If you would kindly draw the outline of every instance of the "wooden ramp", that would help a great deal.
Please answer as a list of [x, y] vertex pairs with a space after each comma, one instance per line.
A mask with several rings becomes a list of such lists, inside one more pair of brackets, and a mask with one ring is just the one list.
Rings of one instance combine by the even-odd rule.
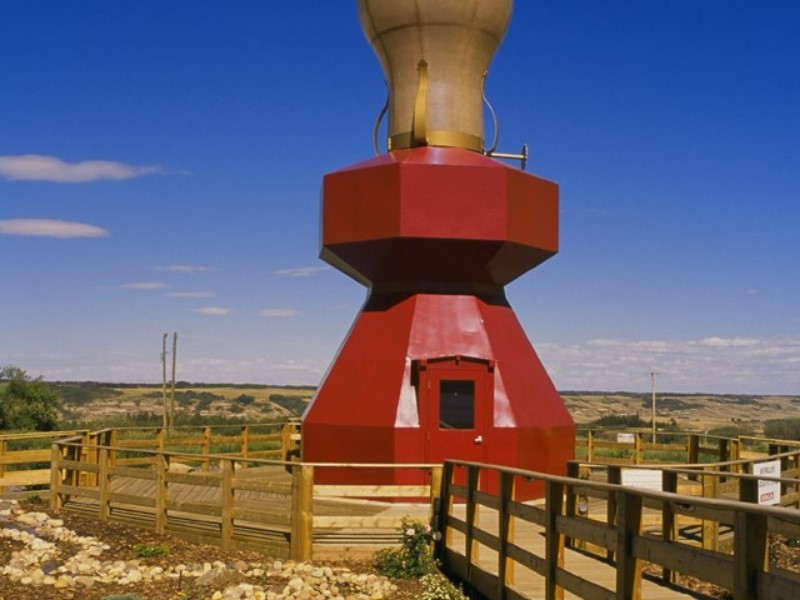
[[[615, 594], [617, 571], [614, 565], [592, 553], [572, 548], [565, 548], [563, 568], [567, 571], [578, 574], [583, 578], [592, 582], [592, 588], [586, 587], [579, 596], [566, 591], [562, 597], [566, 600], [585, 598], [594, 598], [609, 600], [616, 598]], [[541, 599], [546, 597], [545, 578], [520, 564], [515, 564], [512, 568], [513, 583], [510, 592], [518, 594], [518, 598]], [[711, 598], [706, 596], [668, 585], [658, 578], [645, 576], [642, 580], [641, 593], [642, 600], [663, 600], [696, 598]], [[546, 541], [544, 529], [532, 523], [520, 520], [515, 523], [513, 538], [514, 543], [539, 556], [546, 556]], [[473, 549], [472, 559], [480, 568], [493, 575], [498, 575], [498, 554], [484, 546]], [[497, 533], [497, 512], [482, 506], [480, 516], [480, 528], [490, 533]], [[447, 546], [456, 549], [461, 556], [466, 554], [466, 537], [455, 531]], [[464, 506], [455, 506], [452, 513], [464, 519]], [[605, 588], [604, 592], [596, 588]]]

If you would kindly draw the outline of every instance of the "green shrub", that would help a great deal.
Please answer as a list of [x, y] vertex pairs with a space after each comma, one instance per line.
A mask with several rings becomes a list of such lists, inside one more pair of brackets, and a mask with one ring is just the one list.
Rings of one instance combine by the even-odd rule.
[[440, 573], [435, 573], [423, 576], [421, 582], [423, 590], [419, 600], [468, 600], [468, 598], [461, 589]]
[[796, 440], [800, 440], [800, 418], [787, 418], [785, 419], [777, 419], [764, 421], [764, 436], [771, 439]]
[[41, 495], [35, 493], [30, 493], [26, 496], [25, 501], [28, 504], [42, 504], [44, 501]]
[[650, 426], [650, 421], [646, 421], [640, 418], [639, 414], [608, 414], [590, 423], [590, 427], [599, 427], [630, 428], [640, 428]]
[[139, 558], [156, 558], [165, 556], [169, 554], [169, 548], [164, 545], [150, 545], [140, 544], [133, 547], [135, 555]]
[[376, 567], [381, 574], [393, 578], [402, 579], [417, 578], [431, 573], [435, 566], [434, 561], [430, 554], [429, 545], [431, 537], [431, 526], [407, 517], [402, 520], [401, 526], [402, 540], [400, 549], [383, 549], [376, 553]]
[[291, 411], [299, 416], [303, 413], [308, 403], [307, 399], [300, 396], [294, 395], [270, 394], [269, 399], [270, 402], [277, 404]]
[[252, 405], [255, 401], [255, 397], [251, 395], [247, 394], [241, 394], [233, 400], [244, 405]]

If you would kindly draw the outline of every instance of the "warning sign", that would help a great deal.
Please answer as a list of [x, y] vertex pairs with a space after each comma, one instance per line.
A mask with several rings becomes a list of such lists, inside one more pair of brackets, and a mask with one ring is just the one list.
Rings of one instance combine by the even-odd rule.
[[[758, 503], [762, 505], [775, 505], [780, 504], [781, 490], [780, 482], [776, 481], [763, 480], [759, 480], [758, 485]], [[781, 465], [780, 460], [774, 460], [760, 463], [754, 463], [752, 474], [758, 476], [764, 476], [778, 478], [781, 476]]]

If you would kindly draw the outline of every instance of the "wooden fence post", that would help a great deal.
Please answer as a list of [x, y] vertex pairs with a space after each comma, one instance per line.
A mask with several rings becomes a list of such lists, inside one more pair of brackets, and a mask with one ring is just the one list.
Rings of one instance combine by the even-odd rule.
[[[221, 519], [221, 544], [223, 549], [227, 550], [232, 547], [232, 540], [234, 525], [234, 488], [233, 484], [234, 476], [235, 463], [234, 459], [224, 459], [222, 466], [222, 496]], [[311, 557], [302, 559], [307, 560]]]
[[430, 474], [430, 511], [429, 516], [431, 524], [432, 524], [438, 513], [441, 503], [443, 466], [432, 466]]
[[61, 449], [57, 442], [53, 442], [51, 446], [51, 461], [50, 484], [50, 508], [53, 510], [60, 510], [63, 505], [63, 499], [60, 490], [61, 481], [62, 477], [60, 463], [62, 458]]
[[641, 529], [642, 497], [634, 493], [620, 490], [616, 493], [618, 497], [619, 515], [617, 526], [616, 564], [617, 571], [616, 592], [616, 598], [623, 600], [639, 600], [641, 591], [641, 570], [640, 560], [633, 556], [633, 546], [635, 538], [640, 535]]
[[726, 438], [720, 438], [719, 441], [718, 462], [728, 462], [730, 459], [730, 439]]
[[[702, 520], [702, 547], [705, 549], [718, 550], [719, 546], [719, 522], [712, 520]], [[716, 499], [719, 494], [719, 480], [717, 475], [704, 472], [702, 476], [702, 489], [704, 498]]]
[[[90, 451], [90, 436], [88, 430], [81, 435], [80, 448], [76, 458], [81, 462], [91, 463], [94, 457], [92, 455]], [[84, 486], [96, 486], [96, 474], [81, 471], [79, 475], [79, 485]]]
[[436, 542], [434, 548], [434, 557], [440, 560], [444, 559], [445, 550], [448, 544], [448, 525], [447, 521], [452, 509], [450, 486], [452, 482], [454, 469], [453, 464], [449, 462], [445, 462], [443, 466], [441, 490], [441, 500], [438, 508], [438, 512], [435, 516], [433, 524], [433, 530], [439, 534], [439, 538]]
[[545, 600], [562, 600], [564, 596], [564, 590], [556, 582], [558, 569], [562, 568], [564, 563], [564, 536], [557, 531], [557, 518], [562, 514], [564, 493], [563, 484], [547, 480], [545, 484], [545, 496], [546, 500], [545, 513]]
[[480, 548], [478, 543], [474, 538], [474, 528], [479, 524], [480, 514], [479, 508], [475, 500], [475, 493], [478, 489], [480, 478], [480, 472], [478, 467], [472, 466], [467, 466], [466, 500], [466, 517], [465, 550], [466, 564], [467, 584], [472, 585], [473, 564], [478, 561]]
[[290, 458], [291, 432], [289, 428], [289, 424], [285, 423], [281, 427], [281, 460], [288, 462]]
[[498, 536], [499, 540], [498, 559], [498, 573], [497, 588], [495, 596], [498, 600], [506, 600], [508, 596], [508, 587], [514, 583], [514, 563], [508, 556], [508, 545], [514, 541], [514, 524], [509, 509], [509, 505], [513, 500], [515, 475], [501, 470], [500, 475], [498, 521]]
[[[606, 523], [612, 527], [616, 526], [618, 517], [617, 494], [609, 492], [607, 499], [607, 508]], [[609, 465], [607, 469], [607, 482], [611, 484], [621, 485], [621, 468], [616, 465]], [[615, 557], [614, 549], [607, 549], [607, 556], [608, 560], [613, 561]]]
[[[0, 438], [0, 479], [4, 479], [6, 472], [6, 466], [4, 461], [7, 451], [7, 447], [8, 441], [4, 438]], [[0, 484], [0, 494], [4, 494], [6, 491], [6, 487]]]
[[744, 502], [758, 504], [758, 486], [759, 482], [757, 479], [743, 478], [739, 477], [739, 501]]
[[106, 445], [109, 446], [108, 453], [108, 461], [110, 465], [115, 465], [117, 462], [117, 454], [118, 432], [116, 429], [111, 429], [108, 436], [108, 441]]
[[155, 457], [154, 465], [155, 471], [155, 530], [159, 535], [163, 535], [166, 531], [167, 517], [168, 484], [167, 479], [167, 475], [169, 464], [167, 459], [163, 453], [159, 452]]
[[[565, 512], [566, 516], [571, 518], [576, 516], [577, 512], [577, 499], [578, 493], [574, 488], [574, 484], [569, 484], [566, 489]], [[580, 463], [576, 461], [571, 461], [567, 463], [566, 476], [572, 479], [578, 479], [580, 476]], [[565, 546], [570, 547], [579, 547], [579, 544], [575, 544], [573, 538], [565, 537]]]
[[[241, 431], [240, 454], [242, 458], [247, 458], [249, 449], [249, 425], [243, 425]], [[246, 469], [248, 465], [247, 461], [243, 461], [241, 466]]]
[[[671, 502], [664, 501], [662, 505], [662, 541], [669, 543], [673, 543], [678, 539], [679, 531], [678, 521], [673, 509]], [[662, 488], [664, 492], [676, 494], [678, 485], [678, 475], [675, 471], [662, 470]], [[662, 579], [668, 583], [674, 583], [676, 580], [676, 572], [663, 566], [662, 571]]]
[[[689, 434], [687, 442], [687, 463], [693, 465], [699, 463], [699, 443], [700, 439], [698, 434]], [[689, 480], [696, 480], [695, 476], [690, 475]]]
[[99, 497], [98, 516], [101, 521], [107, 521], [110, 514], [110, 480], [108, 472], [109, 468], [109, 452], [108, 447], [104, 446], [100, 448], [99, 459]]
[[643, 439], [644, 433], [640, 432], [636, 432], [634, 435], [634, 464], [638, 465], [643, 463]]
[[159, 427], [156, 431], [156, 450], [163, 453], [165, 445], [165, 431], [163, 427]]
[[211, 427], [205, 426], [202, 430], [203, 441], [202, 442], [202, 451], [203, 457], [201, 471], [209, 471], [209, 464], [208, 455], [210, 454], [211, 444]]
[[290, 556], [293, 561], [307, 561], [312, 559], [313, 549], [313, 503], [314, 467], [298, 463], [292, 466], [292, 504], [291, 519]]
[[587, 434], [587, 462], [594, 462], [594, 430], [589, 430]]
[[734, 514], [734, 583], [733, 594], [736, 599], [746, 600], [757, 599], [758, 595], [757, 581], [759, 573], [767, 571], [769, 566], [768, 555], [768, 531], [766, 515], [740, 510], [736, 510]]
[[[729, 461], [736, 461], [740, 460], [741, 452], [741, 443], [740, 439], [736, 438], [730, 440], [730, 452]], [[741, 472], [741, 466], [737, 466], [731, 471]]]

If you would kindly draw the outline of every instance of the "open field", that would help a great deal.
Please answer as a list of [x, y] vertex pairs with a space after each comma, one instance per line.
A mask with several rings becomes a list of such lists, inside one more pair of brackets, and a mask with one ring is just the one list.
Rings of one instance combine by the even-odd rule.
[[[657, 423], [669, 424], [673, 418], [679, 429], [686, 431], [702, 431], [725, 427], [736, 427], [756, 433], [760, 433], [766, 420], [791, 418], [800, 415], [800, 396], [715, 395], [711, 394], [676, 394], [665, 393], [656, 395]], [[608, 415], [639, 415], [642, 419], [650, 421], [651, 413], [651, 393], [600, 392], [561, 392], [562, 397], [577, 424], [586, 424]]]
[[[191, 384], [180, 382], [175, 389], [175, 408], [177, 416], [218, 417], [235, 417], [251, 422], [269, 420], [284, 420], [301, 414], [315, 390], [311, 387], [210, 384]], [[62, 418], [71, 421], [96, 422], [123, 418], [150, 413], [161, 415], [163, 410], [163, 393], [161, 385], [138, 385], [86, 382], [57, 382], [52, 384], [62, 398]], [[171, 389], [167, 387], [167, 402], [171, 400]]]
[[[681, 430], [703, 431], [724, 427], [736, 427], [755, 433], [761, 432], [765, 420], [790, 418], [800, 414], [800, 396], [684, 394], [658, 393], [656, 399], [658, 423], [668, 424], [673, 420]], [[178, 382], [175, 402], [177, 415], [204, 417], [236, 417], [247, 421], [280, 420], [300, 415], [315, 391], [313, 387], [215, 384], [194, 384]], [[62, 397], [62, 416], [69, 421], [101, 421], [149, 413], [161, 415], [163, 403], [162, 386], [86, 382], [52, 383]], [[646, 393], [566, 391], [561, 394], [575, 421], [583, 427], [600, 418], [612, 415], [638, 415], [648, 421], [651, 414], [651, 395]], [[167, 399], [171, 398], [171, 390], [167, 388]]]

